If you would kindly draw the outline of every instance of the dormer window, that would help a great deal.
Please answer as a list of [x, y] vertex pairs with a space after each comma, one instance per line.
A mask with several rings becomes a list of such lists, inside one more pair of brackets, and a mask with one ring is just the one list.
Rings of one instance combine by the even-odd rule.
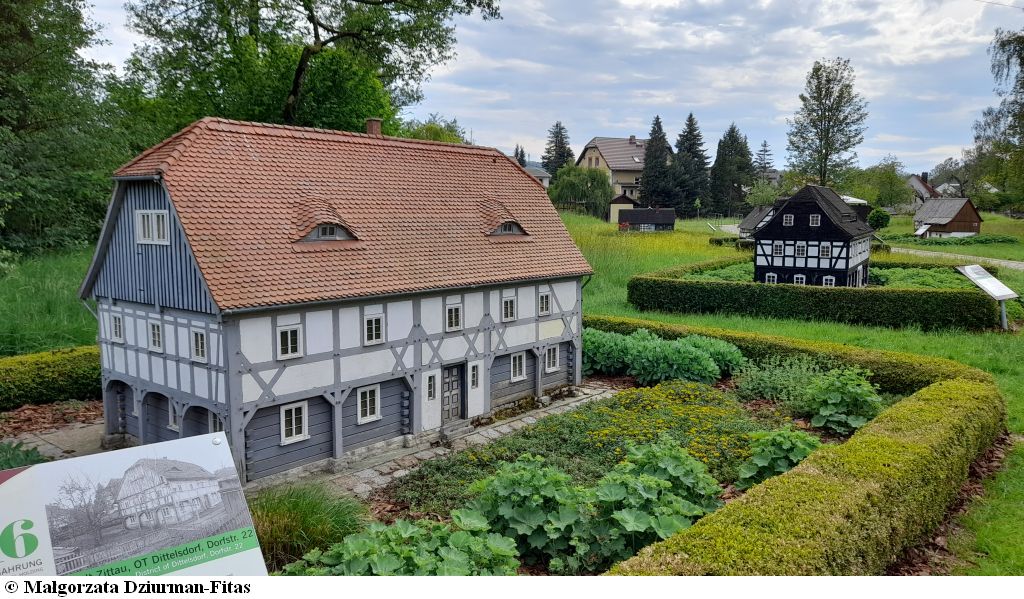
[[341, 225], [334, 223], [321, 223], [316, 227], [306, 236], [305, 241], [352, 240], [355, 238], [347, 228]]
[[519, 224], [513, 221], [505, 221], [498, 226], [491, 234], [494, 235], [523, 235], [526, 233]]

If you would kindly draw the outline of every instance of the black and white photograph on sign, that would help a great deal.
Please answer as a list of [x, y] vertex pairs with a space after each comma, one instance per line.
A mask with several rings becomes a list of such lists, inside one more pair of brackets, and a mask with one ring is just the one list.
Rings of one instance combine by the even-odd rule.
[[136, 556], [192, 540], [219, 534], [252, 525], [237, 474], [230, 464], [205, 463], [201, 460], [187, 461], [162, 457], [135, 458], [120, 471], [66, 471], [61, 478], [52, 482], [57, 487], [46, 507], [57, 572], [62, 575]]

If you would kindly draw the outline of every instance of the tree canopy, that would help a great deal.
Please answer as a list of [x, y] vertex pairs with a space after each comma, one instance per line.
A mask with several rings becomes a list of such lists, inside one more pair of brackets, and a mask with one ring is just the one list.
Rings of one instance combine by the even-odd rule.
[[402, 123], [398, 135], [405, 138], [454, 143], [466, 144], [471, 142], [467, 138], [464, 128], [459, 125], [456, 118], [447, 119], [436, 113], [432, 113], [426, 120], [421, 121], [413, 119]]
[[548, 138], [544, 153], [541, 159], [542, 166], [548, 173], [552, 174], [552, 184], [557, 180], [559, 171], [565, 166], [575, 164], [575, 155], [570, 145], [569, 136], [566, 128], [561, 121], [556, 121], [548, 131]]
[[747, 140], [733, 123], [726, 131], [718, 144], [715, 160], [711, 168], [710, 185], [711, 207], [714, 211], [730, 214], [742, 209], [745, 195], [744, 189], [752, 184], [754, 177], [754, 169], [750, 150]]
[[660, 116], [655, 116], [651, 128], [648, 141], [644, 148], [644, 164], [640, 181], [639, 200], [649, 206], [673, 207], [677, 205], [678, 193], [671, 163], [671, 150], [665, 134]]
[[695, 203], [702, 198], [705, 205], [708, 201], [710, 180], [708, 171], [710, 162], [705, 151], [703, 137], [692, 111], [688, 116], [683, 129], [677, 137], [673, 162], [679, 194], [676, 207], [677, 213], [681, 216], [690, 216], [696, 213]]
[[609, 204], [613, 196], [613, 190], [606, 172], [600, 169], [578, 167], [572, 164], [567, 164], [559, 170], [557, 179], [550, 185], [548, 193], [554, 205], [560, 208], [576, 209], [582, 207], [586, 213], [599, 218], [605, 218]]

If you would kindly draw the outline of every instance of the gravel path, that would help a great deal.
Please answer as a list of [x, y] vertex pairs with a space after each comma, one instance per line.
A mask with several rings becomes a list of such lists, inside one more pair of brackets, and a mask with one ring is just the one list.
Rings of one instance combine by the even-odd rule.
[[976, 263], [990, 263], [1005, 268], [1017, 270], [1024, 270], [1024, 262], [983, 257], [943, 252], [897, 247], [892, 247], [892, 251], [896, 253], [902, 253], [934, 258], [941, 258], [970, 261]]

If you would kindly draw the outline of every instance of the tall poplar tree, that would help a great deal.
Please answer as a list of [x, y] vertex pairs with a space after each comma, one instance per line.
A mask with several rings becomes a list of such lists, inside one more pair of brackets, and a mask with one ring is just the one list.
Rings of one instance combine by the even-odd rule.
[[855, 164], [856, 158], [855, 148], [863, 142], [868, 114], [866, 101], [854, 89], [855, 75], [848, 59], [837, 58], [830, 61], [816, 61], [807, 76], [804, 92], [799, 95], [801, 105], [793, 119], [786, 119], [789, 126], [788, 139], [789, 169], [811, 176], [821, 185], [830, 185], [841, 171]]
[[751, 154], [747, 140], [733, 122], [727, 130], [718, 144], [715, 161], [711, 169], [711, 197], [713, 210], [725, 213], [732, 213], [742, 209], [745, 195], [744, 187], [749, 188], [754, 178], [754, 169]]
[[570, 145], [569, 136], [566, 128], [561, 121], [556, 121], [549, 130], [547, 143], [541, 161], [543, 168], [552, 175], [552, 184], [557, 180], [558, 172], [563, 166], [575, 164], [575, 155]]
[[656, 116], [652, 123], [648, 141], [644, 149], [644, 165], [641, 177], [639, 193], [641, 202], [649, 206], [674, 207], [678, 204], [678, 193], [673, 174], [671, 162], [672, 152], [665, 133], [660, 116]]
[[703, 137], [693, 113], [689, 113], [684, 128], [676, 139], [676, 150], [673, 163], [678, 191], [676, 210], [682, 216], [690, 216], [696, 213], [695, 203], [700, 200], [704, 206], [708, 206], [709, 194], [709, 160], [704, 147]]

